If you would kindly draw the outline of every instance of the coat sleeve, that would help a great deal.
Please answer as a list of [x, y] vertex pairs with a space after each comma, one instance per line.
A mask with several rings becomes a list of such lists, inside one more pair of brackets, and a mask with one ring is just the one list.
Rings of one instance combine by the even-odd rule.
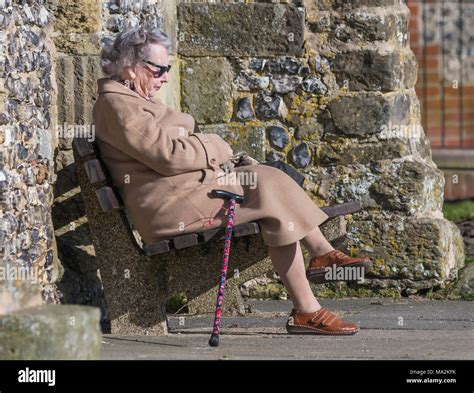
[[160, 126], [152, 114], [140, 108], [134, 111], [130, 110], [122, 98], [119, 105], [104, 99], [100, 109], [103, 113], [106, 124], [100, 128], [106, 132], [101, 132], [100, 139], [148, 166], [157, 172], [165, 176], [171, 176], [183, 173], [209, 168], [219, 169], [219, 165], [229, 160], [233, 153], [232, 148], [217, 134], [192, 133], [180, 138], [171, 138], [165, 127]]

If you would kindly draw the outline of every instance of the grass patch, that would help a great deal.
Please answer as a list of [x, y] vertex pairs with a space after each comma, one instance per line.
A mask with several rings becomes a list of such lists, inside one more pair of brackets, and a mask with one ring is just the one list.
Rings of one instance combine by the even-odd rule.
[[249, 298], [260, 299], [279, 299], [283, 296], [287, 296], [285, 287], [282, 283], [276, 282], [274, 283], [269, 283], [265, 285], [258, 284], [251, 288], [249, 292]]
[[332, 283], [334, 284], [317, 285], [311, 284], [314, 293], [316, 297], [322, 298], [339, 299], [351, 297], [360, 298], [370, 298], [374, 297], [393, 298], [398, 298], [402, 297], [398, 290], [394, 288], [370, 288], [360, 287], [353, 283]]
[[176, 295], [169, 299], [166, 303], [166, 312], [170, 314], [184, 313], [188, 313], [189, 311], [187, 305], [187, 299], [185, 293], [181, 293]]
[[446, 219], [456, 222], [466, 219], [474, 215], [474, 200], [464, 200], [457, 202], [444, 202], [443, 207], [443, 213]]
[[465, 265], [467, 265], [474, 262], [474, 256], [466, 256], [465, 261]]

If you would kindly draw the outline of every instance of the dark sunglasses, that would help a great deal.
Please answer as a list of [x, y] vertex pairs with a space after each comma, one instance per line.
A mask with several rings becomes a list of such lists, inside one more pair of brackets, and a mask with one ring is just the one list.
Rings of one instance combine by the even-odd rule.
[[171, 68], [171, 65], [165, 66], [159, 65], [152, 62], [144, 59], [143, 62], [151, 65], [159, 69], [155, 71], [146, 66], [143, 67], [145, 68], [152, 73], [154, 78], [158, 78], [162, 76], [165, 72], [169, 72]]

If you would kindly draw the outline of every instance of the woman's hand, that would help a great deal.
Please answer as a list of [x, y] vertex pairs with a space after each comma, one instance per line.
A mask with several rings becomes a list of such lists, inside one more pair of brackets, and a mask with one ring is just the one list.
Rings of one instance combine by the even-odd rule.
[[241, 151], [236, 154], [233, 154], [230, 159], [226, 162], [220, 165], [220, 168], [226, 173], [231, 173], [235, 167], [238, 167], [250, 165], [255, 165], [259, 164], [259, 162], [251, 157], [244, 151]]
[[233, 162], [235, 167], [245, 166], [252, 165], [257, 165], [261, 163], [257, 160], [248, 155], [246, 151], [241, 151], [231, 157], [231, 162]]
[[235, 165], [234, 164], [231, 160], [228, 161], [220, 165], [221, 170], [225, 173], [224, 174], [232, 173]]

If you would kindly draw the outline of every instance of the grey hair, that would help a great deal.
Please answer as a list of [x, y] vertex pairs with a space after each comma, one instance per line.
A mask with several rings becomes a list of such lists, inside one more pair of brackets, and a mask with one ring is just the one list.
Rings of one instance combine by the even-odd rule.
[[148, 30], [142, 27], [137, 27], [122, 32], [118, 34], [114, 41], [109, 39], [104, 42], [104, 46], [101, 52], [101, 66], [104, 73], [108, 76], [119, 77], [126, 66], [132, 67], [149, 55], [149, 44], [160, 44], [168, 50], [171, 45], [171, 42], [167, 34], [160, 29], [156, 28], [151, 30]]

